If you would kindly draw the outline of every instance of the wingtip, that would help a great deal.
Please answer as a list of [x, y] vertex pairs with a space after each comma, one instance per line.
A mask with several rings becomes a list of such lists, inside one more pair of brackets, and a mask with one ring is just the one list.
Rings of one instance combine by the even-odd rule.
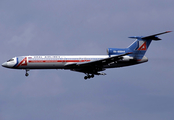
[[166, 33], [173, 32], [171, 31], [166, 31]]

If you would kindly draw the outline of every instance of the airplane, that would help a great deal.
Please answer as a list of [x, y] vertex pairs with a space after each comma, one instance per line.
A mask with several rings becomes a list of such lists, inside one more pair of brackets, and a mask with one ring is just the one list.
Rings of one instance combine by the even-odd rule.
[[106, 73], [100, 72], [107, 69], [134, 65], [146, 62], [148, 61], [148, 57], [144, 56], [152, 40], [156, 41], [161, 40], [161, 39], [156, 36], [160, 35], [171, 32], [172, 31], [167, 31], [165, 32], [164, 32], [148, 36], [138, 36], [128, 37], [131, 38], [136, 39], [129, 47], [125, 48], [108, 48], [107, 51], [107, 55], [34, 55], [24, 56], [14, 57], [6, 62], [3, 63], [2, 66], [7, 68], [18, 69], [22, 69], [26, 71], [25, 76], [29, 76], [28, 71], [31, 69], [61, 69], [68, 70], [85, 73], [87, 75], [83, 78], [86, 80], [94, 77], [94, 75], [106, 75]]

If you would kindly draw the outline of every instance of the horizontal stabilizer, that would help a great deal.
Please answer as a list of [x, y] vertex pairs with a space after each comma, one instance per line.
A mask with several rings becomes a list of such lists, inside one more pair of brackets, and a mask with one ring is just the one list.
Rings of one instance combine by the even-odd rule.
[[165, 32], [164, 32], [152, 35], [143, 37], [136, 36], [130, 37], [129, 38], [137, 39], [142, 40], [162, 40], [156, 36], [160, 35], [171, 32], [173, 31], [167, 31]]

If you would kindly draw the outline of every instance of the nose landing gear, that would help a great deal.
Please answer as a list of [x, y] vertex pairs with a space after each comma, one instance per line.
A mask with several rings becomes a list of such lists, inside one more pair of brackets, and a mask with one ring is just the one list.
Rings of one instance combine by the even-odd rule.
[[26, 77], [29, 76], [29, 72], [28, 74], [29, 69], [26, 69], [25, 77], [26, 75]]

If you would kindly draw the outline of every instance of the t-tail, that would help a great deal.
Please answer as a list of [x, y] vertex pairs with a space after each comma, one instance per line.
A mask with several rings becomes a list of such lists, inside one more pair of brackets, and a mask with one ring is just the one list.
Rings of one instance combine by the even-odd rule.
[[128, 55], [128, 56], [133, 58], [134, 60], [141, 61], [144, 59], [142, 58], [148, 59], [144, 56], [149, 46], [153, 39], [154, 40], [156, 41], [161, 40], [161, 39], [156, 36], [160, 35], [171, 32], [172, 31], [167, 31], [165, 32], [164, 32], [148, 36], [143, 37], [142, 35], [141, 37], [139, 36], [128, 37], [130, 38], [137, 39], [127, 48], [122, 49], [116, 48], [109, 48], [108, 50], [108, 54], [109, 56], [114, 55], [118, 55], [126, 53], [130, 53], [130, 52], [132, 53]]

